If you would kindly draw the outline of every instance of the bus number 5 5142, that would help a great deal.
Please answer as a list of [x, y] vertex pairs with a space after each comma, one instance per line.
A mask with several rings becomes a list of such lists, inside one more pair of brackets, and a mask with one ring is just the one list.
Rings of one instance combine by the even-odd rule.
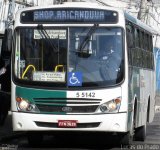
[[94, 98], [95, 96], [95, 92], [77, 92], [76, 95], [77, 98], [81, 98], [79, 97], [84, 98]]

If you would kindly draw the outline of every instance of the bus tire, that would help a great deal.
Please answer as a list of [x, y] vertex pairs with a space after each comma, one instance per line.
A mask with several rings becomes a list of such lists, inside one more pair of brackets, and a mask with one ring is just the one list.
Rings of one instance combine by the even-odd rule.
[[27, 136], [28, 144], [32, 147], [41, 147], [41, 145], [43, 141], [43, 135], [35, 132], [30, 132], [32, 133], [28, 133]]
[[144, 141], [146, 137], [146, 124], [140, 127], [136, 128], [135, 133], [135, 140], [138, 141]]
[[[138, 141], [145, 141], [146, 135], [146, 128], [149, 114], [149, 107], [148, 108], [147, 106], [146, 120], [145, 124], [144, 125], [139, 127], [135, 129], [135, 140]], [[149, 105], [149, 104], [148, 102], [148, 107]]]
[[135, 132], [135, 125], [136, 117], [135, 119], [136, 113], [136, 102], [134, 105], [134, 109], [132, 117], [132, 123], [130, 131], [126, 132], [128, 133], [123, 134], [122, 138], [121, 136], [121, 142], [120, 140], [121, 145], [128, 145], [132, 144], [133, 141], [135, 137], [134, 138]]
[[133, 139], [133, 137], [130, 132], [126, 132], [128, 133], [123, 134], [121, 138], [120, 143], [122, 145], [130, 145], [132, 143]]

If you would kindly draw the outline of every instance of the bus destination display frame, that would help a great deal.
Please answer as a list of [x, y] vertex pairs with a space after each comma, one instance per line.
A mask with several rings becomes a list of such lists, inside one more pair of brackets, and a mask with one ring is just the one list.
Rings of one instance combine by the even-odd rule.
[[90, 23], [115, 24], [118, 22], [118, 14], [116, 11], [99, 9], [90, 9], [64, 8], [61, 8], [57, 9], [41, 9], [24, 11], [22, 12], [20, 17], [21, 19], [21, 23], [25, 24], [30, 23], [34, 24], [35, 23], [41, 23], [46, 24], [53, 23], [57, 24], [62, 23]]

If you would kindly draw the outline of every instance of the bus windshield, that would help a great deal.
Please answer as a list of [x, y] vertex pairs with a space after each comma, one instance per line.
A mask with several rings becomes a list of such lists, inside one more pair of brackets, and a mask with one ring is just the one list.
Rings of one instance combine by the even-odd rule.
[[[15, 63], [14, 69], [16, 81], [20, 81], [28, 84], [41, 85], [45, 86], [45, 85], [54, 87], [60, 86], [64, 88], [73, 87], [104, 87], [116, 85], [120, 83], [124, 78], [124, 51], [123, 36], [123, 32], [122, 28], [118, 27], [100, 27], [96, 26], [93, 31], [92, 27], [66, 27], [62, 28], [52, 27], [44, 27], [40, 29], [35, 27], [29, 27], [17, 28], [16, 31]], [[73, 78], [73, 82], [69, 83], [71, 78]]]

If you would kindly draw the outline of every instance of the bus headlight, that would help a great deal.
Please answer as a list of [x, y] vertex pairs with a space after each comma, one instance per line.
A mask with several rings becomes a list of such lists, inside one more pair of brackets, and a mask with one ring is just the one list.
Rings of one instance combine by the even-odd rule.
[[22, 100], [19, 104], [19, 108], [22, 110], [27, 110], [29, 108], [29, 104], [26, 100]]
[[29, 101], [20, 97], [17, 97], [16, 99], [17, 103], [17, 106], [19, 111], [32, 112], [39, 112], [39, 111], [35, 104], [30, 103]]
[[120, 108], [121, 100], [121, 98], [119, 97], [117, 98], [112, 100], [105, 103], [101, 105], [100, 104], [99, 110], [104, 113], [111, 112], [118, 112]]

